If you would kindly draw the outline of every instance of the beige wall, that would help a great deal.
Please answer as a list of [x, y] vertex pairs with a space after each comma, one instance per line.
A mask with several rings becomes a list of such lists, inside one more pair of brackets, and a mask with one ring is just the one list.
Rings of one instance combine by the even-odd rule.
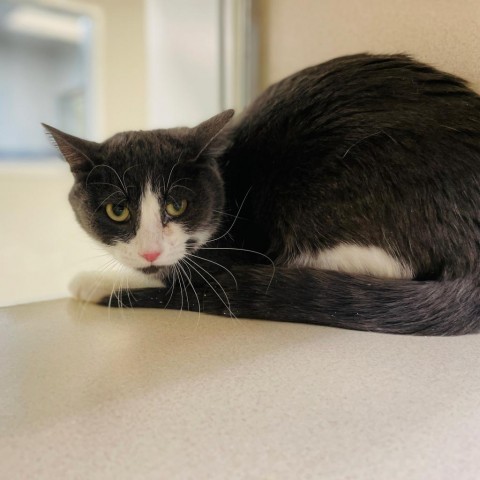
[[100, 75], [102, 91], [101, 100], [103, 104], [103, 135], [109, 135], [122, 130], [147, 128], [147, 74], [145, 40], [145, 6], [143, 0], [77, 0], [76, 4], [83, 4], [97, 7], [101, 13], [103, 49], [101, 53], [100, 64]]
[[259, 0], [261, 7], [262, 63], [261, 68], [262, 84], [265, 86], [303, 67], [321, 62], [337, 56], [365, 51], [376, 53], [389, 53], [404, 52], [413, 54], [418, 59], [464, 77], [471, 81], [475, 89], [480, 90], [480, 1], [476, 0], [264, 0]]

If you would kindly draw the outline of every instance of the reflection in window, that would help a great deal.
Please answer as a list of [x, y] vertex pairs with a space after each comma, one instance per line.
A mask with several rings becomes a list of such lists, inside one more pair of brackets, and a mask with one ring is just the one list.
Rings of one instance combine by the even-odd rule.
[[88, 136], [92, 129], [92, 113], [89, 107], [92, 95], [90, 53], [91, 20], [85, 16], [31, 4], [0, 0], [0, 160], [34, 160], [52, 156], [53, 150], [40, 124], [45, 122], [79, 136]]

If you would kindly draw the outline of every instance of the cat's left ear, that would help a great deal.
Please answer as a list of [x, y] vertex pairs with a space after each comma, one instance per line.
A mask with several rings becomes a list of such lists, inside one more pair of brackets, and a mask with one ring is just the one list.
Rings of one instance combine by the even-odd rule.
[[228, 140], [224, 139], [219, 139], [219, 135], [220, 133], [234, 115], [234, 110], [230, 109], [214, 116], [195, 127], [195, 138], [197, 145], [199, 145], [200, 150], [196, 158], [200, 158], [201, 154], [208, 150], [208, 151], [218, 157], [228, 145]]
[[100, 144], [90, 141], [85, 140], [63, 132], [53, 127], [42, 123], [42, 125], [51, 137], [55, 145], [68, 163], [73, 174], [75, 175], [89, 172], [94, 166], [93, 158], [100, 148]]

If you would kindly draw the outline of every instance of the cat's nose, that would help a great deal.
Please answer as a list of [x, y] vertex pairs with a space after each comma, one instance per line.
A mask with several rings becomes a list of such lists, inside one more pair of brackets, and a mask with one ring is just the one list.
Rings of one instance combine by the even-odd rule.
[[141, 253], [140, 255], [148, 261], [151, 262], [155, 261], [160, 255], [162, 253], [159, 251], [153, 251], [149, 252]]

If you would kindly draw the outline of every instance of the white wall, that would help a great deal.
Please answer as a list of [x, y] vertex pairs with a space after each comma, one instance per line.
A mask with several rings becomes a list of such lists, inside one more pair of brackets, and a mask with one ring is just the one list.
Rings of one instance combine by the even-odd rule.
[[86, 270], [96, 270], [105, 265], [108, 259], [99, 248], [77, 224], [67, 198], [73, 179], [66, 164], [59, 160], [48, 163], [38, 163], [16, 164], [0, 163], [0, 306], [68, 296], [67, 285], [76, 273]]
[[191, 126], [219, 112], [220, 108], [220, 15], [219, 0], [146, 0], [147, 37], [148, 49], [148, 124], [150, 128], [181, 126]]

